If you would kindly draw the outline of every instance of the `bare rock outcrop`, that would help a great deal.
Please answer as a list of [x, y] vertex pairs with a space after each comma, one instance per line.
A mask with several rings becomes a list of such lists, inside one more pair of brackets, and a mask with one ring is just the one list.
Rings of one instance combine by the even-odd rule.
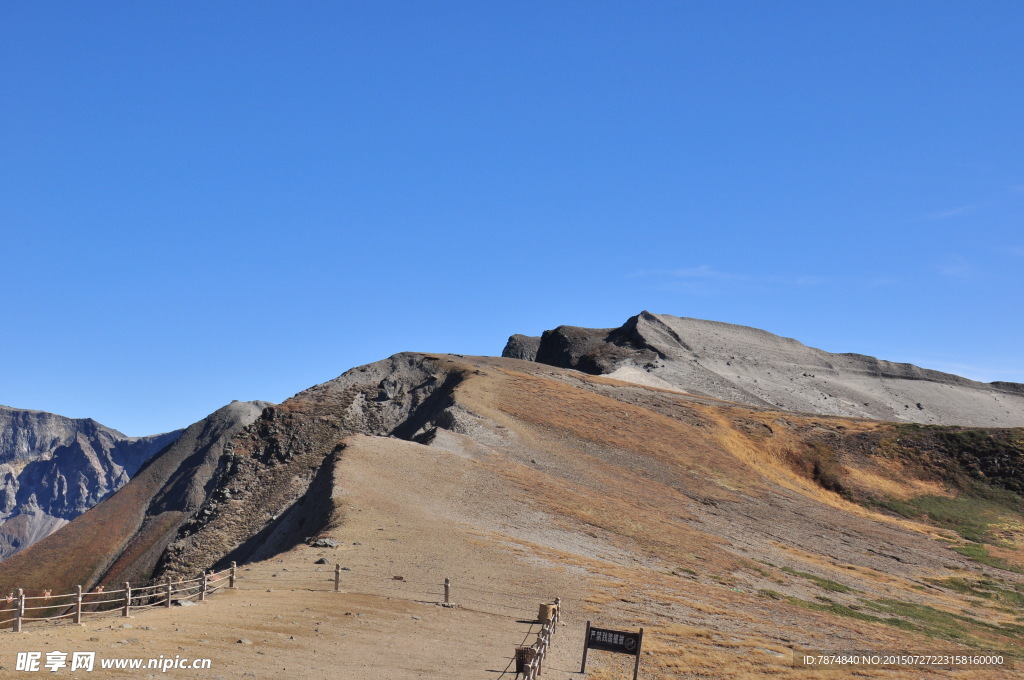
[[[979, 427], [1024, 427], [1024, 385], [1005, 382], [983, 383], [905, 363], [895, 363], [855, 353], [832, 354], [759, 329], [711, 321], [654, 314], [645, 311], [615, 329], [593, 329], [565, 326], [543, 332], [533, 361], [648, 385], [674, 389], [701, 396], [806, 413], [932, 424], [952, 424]], [[509, 344], [503, 357], [527, 358], [513, 355]]]
[[536, 336], [528, 336], [520, 334], [515, 334], [510, 337], [502, 353], [501, 357], [520, 359], [530, 361], [535, 361], [540, 344], [541, 338]]

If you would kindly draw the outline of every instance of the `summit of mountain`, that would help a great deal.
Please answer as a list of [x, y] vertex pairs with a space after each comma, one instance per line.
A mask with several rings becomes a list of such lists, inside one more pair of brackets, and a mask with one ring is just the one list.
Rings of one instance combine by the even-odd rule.
[[[618, 330], [561, 329], [551, 337], [517, 343], [526, 359], [407, 353], [355, 368], [275, 405], [235, 406], [241, 415], [196, 428], [153, 458], [118, 492], [59, 531], [0, 565], [0, 591], [58, 592], [185, 579], [238, 562], [238, 588], [212, 596], [183, 626], [158, 609], [136, 614], [158, 623], [132, 631], [140, 657], [172, 654], [188, 635], [231, 677], [278, 678], [282, 669], [302, 668], [311, 677], [473, 677], [506, 664], [538, 604], [559, 596], [564, 609], [550, 670], [569, 668], [588, 620], [623, 630], [647, 629], [643, 665], [647, 677], [807, 677], [793, 662], [797, 649], [990, 649], [1018, 660], [1024, 636], [1016, 611], [1024, 587], [1024, 440], [1021, 429], [916, 424], [789, 410], [740, 392], [747, 403], [671, 384], [674, 372], [652, 373], [673, 356], [702, 345], [670, 325], [640, 318]], [[798, 343], [753, 330], [745, 361], [828, 361]], [[70, 645], [91, 638], [114, 645], [124, 632], [91, 629], [66, 633]], [[237, 643], [257, 639], [274, 652], [275, 667]], [[887, 380], [915, 381], [915, 370], [880, 366]], [[613, 677], [613, 665], [599, 656], [588, 669], [595, 677]], [[440, 607], [440, 584], [450, 579], [454, 607]], [[921, 677], [912, 669], [887, 671], [893, 679]], [[926, 373], [916, 382], [941, 382]], [[981, 669], [971, 677], [998, 677]]]
[[930, 424], [962, 425], [977, 427], [1024, 427], [1024, 385], [1007, 382], [982, 383], [947, 373], [852, 353], [830, 353], [760, 329], [719, 322], [643, 312], [616, 328], [600, 329], [560, 326], [537, 337], [514, 335], [508, 341], [502, 356], [524, 359], [642, 384], [678, 390], [695, 395], [804, 413]]

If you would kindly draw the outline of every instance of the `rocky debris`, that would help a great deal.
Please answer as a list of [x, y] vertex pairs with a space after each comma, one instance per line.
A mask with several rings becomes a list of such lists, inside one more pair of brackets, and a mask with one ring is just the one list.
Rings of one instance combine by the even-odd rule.
[[329, 564], [329, 561], [325, 558], [321, 557], [314, 562], [314, 564], [323, 565]]
[[[1003, 382], [983, 383], [905, 363], [894, 363], [859, 354], [832, 354], [759, 329], [717, 322], [644, 312], [627, 320], [620, 328], [596, 329], [562, 326], [542, 333], [533, 361], [650, 386], [751, 405], [812, 414], [975, 427], [1024, 427], [1024, 385]], [[511, 341], [525, 336], [512, 336], [502, 356], [529, 355], [519, 349], [525, 341]]]
[[[402, 353], [381, 361], [352, 369], [338, 378], [303, 391], [281, 404], [264, 409], [257, 420], [236, 435], [226, 450], [231, 451], [206, 501], [165, 550], [156, 569], [160, 574], [185, 575], [215, 564], [262, 559], [318, 536], [333, 512], [334, 460], [343, 454], [345, 437], [358, 433], [408, 439], [434, 426], [439, 415], [454, 404], [452, 392], [464, 378], [464, 370], [445, 357]], [[230, 491], [230, 501], [219, 500], [225, 489]]]
[[339, 542], [333, 539], [327, 538], [319, 538], [314, 541], [311, 544], [312, 547], [321, 548], [335, 548], [339, 546]]
[[91, 419], [73, 419], [49, 413], [0, 406], [0, 496], [0, 560], [11, 556], [40, 540], [117, 491], [156, 453], [175, 441], [183, 430], [146, 437], [128, 437]]

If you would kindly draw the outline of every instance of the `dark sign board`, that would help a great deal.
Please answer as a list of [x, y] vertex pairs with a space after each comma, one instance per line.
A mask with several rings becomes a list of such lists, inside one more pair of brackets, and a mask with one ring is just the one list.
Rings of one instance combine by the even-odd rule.
[[588, 648], [633, 655], [638, 655], [640, 647], [640, 633], [590, 627], [587, 643]]
[[633, 680], [637, 680], [643, 636], [643, 628], [636, 632], [599, 628], [591, 626], [592, 622], [588, 621], [586, 631], [581, 669], [581, 673], [585, 673], [588, 650], [592, 649], [632, 655], [636, 657]]

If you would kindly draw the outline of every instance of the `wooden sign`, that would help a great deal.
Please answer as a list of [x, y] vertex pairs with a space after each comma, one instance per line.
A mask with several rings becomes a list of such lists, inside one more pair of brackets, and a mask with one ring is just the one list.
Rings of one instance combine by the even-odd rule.
[[592, 649], [632, 655], [636, 657], [633, 679], [637, 680], [644, 628], [640, 628], [638, 632], [623, 631], [593, 627], [588, 620], [586, 631], [581, 669], [581, 673], [585, 673], [588, 649]]

